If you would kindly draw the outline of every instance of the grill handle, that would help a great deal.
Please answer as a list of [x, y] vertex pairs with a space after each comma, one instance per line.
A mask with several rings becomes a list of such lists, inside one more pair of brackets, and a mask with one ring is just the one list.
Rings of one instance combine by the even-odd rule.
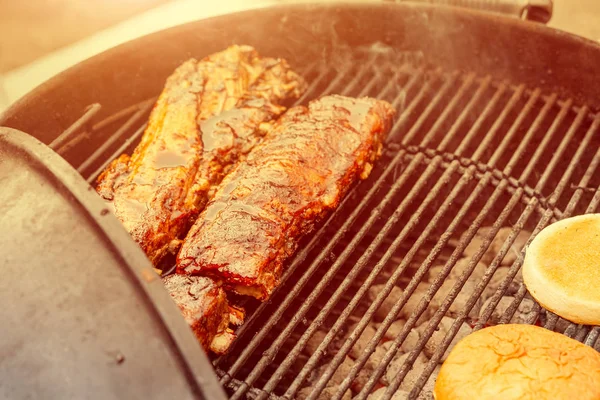
[[512, 15], [516, 17], [529, 20], [543, 23], [547, 23], [552, 16], [553, 6], [552, 0], [406, 0], [414, 2], [455, 6], [488, 11]]

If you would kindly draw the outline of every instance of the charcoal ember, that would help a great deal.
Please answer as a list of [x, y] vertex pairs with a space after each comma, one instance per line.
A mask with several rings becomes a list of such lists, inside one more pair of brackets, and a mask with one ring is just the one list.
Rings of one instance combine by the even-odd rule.
[[427, 280], [430, 282], [434, 282], [441, 273], [444, 267], [444, 264], [436, 264], [431, 267], [428, 272], [428, 276]]
[[371, 377], [376, 368], [382, 363], [386, 353], [389, 348], [388, 342], [382, 346], [378, 346], [375, 350], [370, 356], [363, 367], [358, 374], [353, 383], [352, 388], [355, 392], [360, 392], [366, 384]]
[[[384, 300], [378, 309], [376, 310], [375, 315], [376, 320], [381, 321], [385, 319], [390, 312], [394, 305], [401, 297], [403, 293], [402, 289], [398, 287], [394, 286], [390, 293]], [[376, 297], [383, 291], [385, 284], [375, 285], [369, 288], [368, 295], [370, 301], [375, 301]]]
[[310, 356], [315, 353], [318, 347], [324, 340], [327, 333], [322, 331], [315, 331], [314, 333], [309, 340], [308, 340], [304, 349], [304, 353]]
[[392, 340], [399, 336], [406, 322], [406, 320], [401, 319], [392, 323], [385, 333], [384, 336], [386, 338]]
[[459, 239], [455, 238], [450, 238], [447, 243], [447, 246], [451, 248], [452, 250], [458, 247], [459, 243], [460, 243]]
[[[429, 287], [428, 283], [421, 282], [403, 307], [397, 316], [398, 319], [408, 319], [422, 298], [426, 293]], [[400, 288], [395, 286], [376, 312], [375, 317], [377, 321], [381, 321], [385, 319], [392, 309], [395, 303], [399, 301], [403, 294], [403, 290]], [[383, 289], [385, 285], [374, 285], [369, 290], [369, 297], [370, 301], [374, 301], [377, 296]], [[424, 321], [428, 320], [432, 313], [426, 309], [419, 319], [418, 325]]]
[[[529, 299], [523, 299], [514, 314], [509, 323], [528, 323], [534, 316], [534, 302]], [[503, 296], [498, 303], [486, 323], [492, 325], [499, 324], [506, 312], [511, 306], [515, 300], [515, 298], [511, 296]], [[491, 298], [487, 300], [482, 309], [481, 317], [485, 311], [491, 304], [492, 300]]]
[[[481, 261], [487, 264], [490, 264], [499, 252], [512, 230], [512, 227], [505, 227], [500, 229], [492, 241], [486, 252], [482, 257]], [[517, 236], [501, 263], [503, 265], [512, 265], [517, 258], [527, 241], [531, 235], [531, 233], [527, 231], [521, 231]], [[476, 254], [479, 250], [486, 237], [492, 229], [492, 227], [484, 227], [479, 230], [465, 249], [463, 253], [466, 257], [471, 257]]]
[[[483, 302], [491, 297], [492, 297], [497, 290], [503, 283], [508, 278], [510, 269], [505, 266], [497, 269], [494, 274], [492, 278], [484, 290], [482, 294]], [[511, 296], [518, 292], [519, 288], [523, 283], [522, 269], [521, 267], [502, 295]]]
[[[525, 246], [532, 233], [524, 230], [518, 234], [501, 263], [501, 265], [510, 266], [516, 261]], [[503, 244], [503, 241], [498, 244], [495, 239], [494, 245], [497, 252], [499, 252]], [[505, 238], [509, 236], [511, 229], [509, 228], [502, 228], [507, 230]], [[500, 235], [500, 234], [502, 230], [497, 234]]]
[[[482, 244], [485, 236], [479, 233], [481, 232], [477, 232], [473, 237], [466, 247], [463, 252], [463, 256], [470, 259], [473, 256], [478, 252]], [[488, 250], [484, 255], [480, 261], [486, 263], [492, 262], [493, 256]], [[461, 241], [466, 239], [466, 231], [465, 234], [461, 237]]]
[[420, 353], [420, 357], [414, 363], [413, 367], [405, 377], [400, 386], [400, 389], [410, 392], [416, 385], [417, 382], [423, 373], [429, 361], [428, 358], [421, 354]]
[[529, 324], [535, 323], [536, 314], [535, 307], [535, 303], [532, 299], [524, 298], [521, 302], [516, 311], [510, 322], [512, 323]]
[[[330, 400], [337, 392], [339, 388], [338, 386], [328, 386], [321, 392], [317, 398], [317, 400]], [[313, 389], [312, 387], [307, 387], [302, 389], [297, 393], [295, 398], [298, 400], [305, 400], [309, 396]], [[350, 390], [348, 390], [343, 394], [342, 400], [352, 400], [352, 395]]]
[[[423, 351], [427, 357], [431, 357], [441, 345], [445, 337], [450, 330], [452, 325], [455, 321], [455, 319], [444, 315], [438, 326], [438, 330], [434, 332], [432, 336], [426, 344]], [[467, 324], [463, 322], [457, 333], [446, 350], [439, 362], [445, 361], [453, 347], [462, 339], [472, 332], [472, 328]]]
[[563, 333], [571, 326], [572, 322], [562, 318], [558, 318], [558, 319], [554, 328], [555, 333], [556, 332]]
[[[387, 387], [382, 387], [368, 396], [367, 400], [382, 400], [384, 397]], [[409, 392], [399, 389], [399, 390], [395, 392], [391, 398], [391, 400], [404, 400], [408, 399]]]
[[[495, 325], [499, 323], [504, 313], [510, 306], [514, 300], [514, 297], [510, 296], [503, 296], [498, 303], [491, 314], [487, 321], [485, 321], [486, 324]], [[484, 313], [489, 312], [487, 311], [490, 306], [493, 299], [489, 298], [484, 304], [482, 308], [480, 318], [482, 318]]]
[[[467, 303], [474, 292], [478, 282], [467, 280], [447, 311], [448, 316], [455, 317], [465, 309]], [[444, 282], [441, 287], [432, 300], [432, 305], [434, 309], [439, 309], [457, 281], [457, 278], [449, 276]], [[482, 298], [478, 297], [468, 315], [469, 319], [474, 319], [478, 318], [482, 304]]]
[[[462, 258], [457, 261], [455, 265], [452, 269], [450, 273], [450, 277], [457, 279], [461, 277], [463, 274], [469, 267], [471, 260], [470, 258]], [[489, 265], [483, 262], [479, 262], [469, 276], [468, 279], [477, 282], [483, 277]]]
[[[403, 353], [411, 351], [416, 345], [420, 337], [420, 333], [414, 328], [409, 331], [409, 332], [402, 344], [400, 349]], [[402, 331], [406, 322], [405, 320], [398, 320], [391, 324], [389, 328], [385, 333], [384, 337], [392, 341], [398, 337]]]
[[402, 344], [400, 350], [403, 352], [409, 352], [413, 350], [416, 346], [420, 338], [420, 335], [417, 329], [413, 328], [411, 330]]
[[[399, 313], [398, 318], [408, 320], [413, 312], [415, 310], [422, 299], [426, 294], [430, 287], [429, 283], [422, 282], [417, 285], [415, 290]], [[432, 314], [433, 314], [433, 310], [426, 308], [421, 315], [418, 320], [416, 324], [417, 326], [429, 320]]]
[[[366, 348], [370, 340], [375, 336], [376, 332], [376, 328], [370, 324], [368, 324], [363, 331], [360, 336], [354, 344], [349, 353], [350, 356], [355, 359], [359, 358], [364, 349]], [[358, 323], [354, 323], [347, 332], [346, 339], [353, 331], [357, 327]]]
[[[335, 386], [339, 386], [342, 382], [350, 373], [350, 371], [354, 365], [354, 360], [347, 356], [345, 356], [343, 361], [337, 368], [333, 374], [326, 383], [326, 387]], [[322, 377], [329, 366], [329, 363], [325, 363], [318, 368], [312, 372], [308, 380], [308, 384], [314, 384]]]
[[[343, 380], [348, 376], [355, 362], [349, 357], [345, 356], [344, 360], [338, 367], [331, 377], [327, 383], [327, 387], [340, 385]], [[309, 381], [312, 383], [316, 382], [321, 376], [323, 376], [329, 365], [330, 364], [325, 364], [320, 367], [313, 373], [313, 378]]]
[[[416, 381], [423, 371], [428, 360], [426, 356], [420, 353], [413, 364], [411, 369], [405, 377], [399, 389], [409, 390], [413, 387], [409, 383]], [[407, 359], [411, 353], [406, 353], [404, 354], [398, 354], [393, 358], [388, 366], [385, 375], [381, 380], [384, 385], [389, 385], [399, 373], [403, 364]]]
[[435, 382], [441, 368], [439, 364], [432, 373], [423, 387], [421, 391], [417, 397], [417, 400], [430, 400], [434, 399], [434, 392]]

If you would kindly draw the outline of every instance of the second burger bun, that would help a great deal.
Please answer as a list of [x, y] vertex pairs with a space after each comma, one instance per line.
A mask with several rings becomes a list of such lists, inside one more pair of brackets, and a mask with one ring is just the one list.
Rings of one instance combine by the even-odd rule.
[[461, 340], [453, 349], [441, 368], [435, 384], [434, 395], [435, 400], [497, 400], [550, 400], [596, 400], [600, 399], [600, 354], [593, 349], [563, 335], [538, 327], [527, 325], [499, 325], [478, 331]]
[[523, 280], [530, 293], [542, 306], [564, 318], [580, 324], [600, 325], [600, 214], [589, 214], [562, 220], [547, 227], [539, 233], [526, 250], [523, 268]]

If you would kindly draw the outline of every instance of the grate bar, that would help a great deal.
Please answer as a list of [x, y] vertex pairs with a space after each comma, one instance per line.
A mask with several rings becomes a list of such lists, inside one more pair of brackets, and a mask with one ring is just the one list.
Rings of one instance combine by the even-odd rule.
[[[404, 184], [405, 180], [400, 180], [395, 183], [380, 205], [381, 207], [379, 212], [373, 211], [368, 220], [358, 233], [356, 234], [351, 243], [337, 259], [291, 320], [275, 341], [265, 353], [261, 359], [255, 366], [249, 376], [244, 380], [245, 386], [240, 387], [232, 397], [232, 400], [238, 399], [244, 394], [247, 389], [262, 373], [266, 367], [272, 360], [298, 323], [316, 300], [328, 283], [354, 250], [358, 243], [364, 236], [379, 216], [384, 207]], [[465, 80], [457, 95], [462, 95], [473, 79], [472, 75], [470, 80]], [[318, 267], [320, 263], [320, 259], [314, 261], [310, 268], [311, 269]], [[424, 139], [425, 142], [436, 132], [432, 129]], [[417, 163], [411, 163], [407, 169], [416, 169]], [[438, 98], [441, 98], [442, 90], [438, 94]], [[319, 261], [319, 264], [314, 263]]]
[[524, 183], [527, 181], [539, 159], [546, 149], [551, 140], [557, 132], [569, 112], [572, 108], [573, 100], [569, 98], [561, 107], [560, 111], [556, 118], [534, 153], [531, 160], [527, 165], [521, 175], [520, 181]]
[[[600, 190], [597, 190], [594, 196], [591, 201], [587, 211], [589, 213], [596, 212], [597, 207], [598, 209], [598, 205], [600, 202]], [[595, 157], [595, 160], [598, 155], [598, 153]]]
[[[453, 110], [455, 110], [458, 103], [464, 96], [467, 90], [475, 80], [475, 74], [470, 74], [464, 79], [463, 83], [452, 99], [447, 105], [442, 113], [437, 119], [433, 126], [430, 128], [430, 132], [437, 133], [445, 122], [448, 120], [448, 117]], [[420, 146], [424, 147], [428, 146], [433, 137], [430, 140], [429, 135], [421, 142]]]
[[[475, 122], [467, 134], [464, 140], [458, 146], [454, 153], [458, 156], [462, 156], [470, 142], [480, 130], [484, 122], [490, 115], [493, 109], [504, 94], [508, 87], [508, 82], [504, 82], [499, 85], [494, 95], [484, 110], [482, 114]], [[522, 85], [516, 89], [496, 121], [490, 130], [488, 135], [484, 135], [482, 142], [479, 147], [488, 148], [488, 143], [495, 135], [500, 126], [498, 121], [504, 121], [509, 112], [513, 109], [516, 103], [521, 97], [525, 87]]]
[[[317, 243], [321, 243], [321, 240], [326, 232], [329, 225], [335, 218], [337, 214], [333, 213], [324, 224], [317, 232], [313, 238], [301, 251], [294, 259], [292, 263], [285, 271], [281, 280], [281, 286], [285, 283], [287, 279], [306, 258], [313, 249]], [[236, 333], [239, 338], [252, 326], [254, 322], [262, 313], [270, 303], [266, 302], [261, 304]], [[422, 74], [422, 71], [418, 71], [408, 82], [405, 89], [407, 91], [413, 87]], [[350, 199], [357, 188], [356, 185], [342, 201], [337, 210], [344, 209], [346, 202]], [[360, 212], [369, 201], [372, 196], [367, 195], [362, 205], [358, 207]], [[378, 189], [384, 181], [386, 174], [384, 175], [373, 186]], [[214, 365], [219, 365], [223, 361], [219, 358], [215, 361]], [[233, 353], [234, 346], [240, 341], [235, 341], [229, 353]], [[396, 105], [400, 101], [399, 96], [392, 102]], [[403, 122], [400, 119], [396, 123], [396, 127]], [[386, 87], [383, 93], [385, 94], [389, 87]], [[410, 111], [407, 108], [405, 113]], [[334, 244], [338, 241], [333, 240]], [[300, 289], [296, 284], [296, 288]], [[281, 307], [286, 309], [287, 307]]]
[[[416, 108], [421, 102], [426, 94], [428, 93], [431, 88], [431, 84], [429, 81], [425, 81], [418, 93], [411, 101], [409, 105], [404, 110], [395, 123], [395, 128], [391, 132], [388, 138], [388, 142], [397, 142], [403, 132], [402, 129], [408, 121], [408, 118], [412, 115]], [[395, 100], [394, 107], [397, 103], [404, 102], [405, 93], [410, 90], [409, 85], [407, 85], [403, 93], [402, 91]], [[419, 70], [415, 77], [420, 78], [423, 74], [423, 70]], [[444, 88], [440, 89], [444, 91]], [[427, 109], [425, 112], [429, 112]]]
[[[294, 348], [290, 354], [292, 357], [297, 356], [316, 329], [321, 323], [358, 273], [364, 266], [381, 242], [378, 237], [384, 238], [397, 221], [399, 211], [403, 212], [404, 204], [410, 204], [414, 195], [419, 192], [441, 162], [441, 157], [438, 164], [434, 163], [430, 165], [390, 219], [386, 223], [378, 236], [364, 253], [330, 299]], [[370, 273], [368, 277], [345, 310], [338, 318], [335, 324], [319, 347], [322, 350], [332, 339], [345, 322], [379, 272], [392, 255], [393, 251], [388, 250], [385, 255], [385, 261], [380, 261]], [[491, 79], [484, 79], [479, 88], [448, 133], [448, 137], [453, 137], [458, 130], [470, 110], [488, 87]], [[434, 198], [436, 194], [446, 184], [443, 176], [421, 205], [415, 215], [420, 215]], [[311, 364], [307, 364], [285, 395], [290, 397], [299, 387], [305, 377], [312, 369]], [[400, 234], [402, 240], [398, 241], [398, 245], [414, 227], [419, 219], [412, 217]], [[322, 375], [321, 380], [326, 383], [334, 372], [331, 367]], [[277, 370], [267, 385], [276, 383], [275, 378], [280, 377], [284, 371]], [[311, 358], [313, 363], [317, 362], [321, 352], [317, 349]], [[309, 398], [317, 396], [322, 388], [316, 386]], [[339, 351], [336, 357], [342, 358], [346, 356], [347, 351]], [[272, 390], [272, 386], [265, 386], [266, 391]]]
[[91, 156], [84, 161], [77, 169], [79, 173], [85, 176], [85, 172], [101, 157], [104, 152], [108, 149], [127, 132], [131, 129], [131, 127], [135, 124], [149, 111], [153, 104], [150, 102], [139, 104], [139, 109], [112, 135], [100, 146], [93, 152]]
[[[463, 311], [457, 318], [446, 336], [432, 357], [430, 361], [412, 390], [411, 395], [421, 390], [427, 379], [436, 367], [439, 360], [442, 356], [465, 320], [468, 313], [483, 290], [487, 282], [484, 285], [480, 284], [472, 295]], [[508, 251], [514, 240], [533, 211], [537, 199], [534, 198], [530, 200], [530, 206], [524, 211], [498, 254], [488, 269], [495, 269]], [[421, 350], [439, 322], [449, 307], [451, 302], [445, 301], [432, 319], [425, 332], [426, 341], [419, 340], [416, 346], [412, 353], [418, 354]], [[522, 264], [524, 256], [523, 250], [513, 265], [507, 277], [494, 296], [498, 296], [498, 300], [505, 291], [508, 284], [514, 277]], [[515, 301], [511, 305], [499, 323], [504, 323], [508, 322], [516, 310], [526, 292], [524, 285], [521, 285], [519, 291], [515, 296]], [[597, 124], [593, 124], [588, 131], [575, 156], [573, 166], [577, 164], [593, 135], [597, 129]], [[547, 225], [553, 215], [551, 210], [547, 210], [543, 215], [534, 232], [526, 244], [529, 245], [537, 233]], [[481, 328], [491, 313], [497, 304], [492, 300], [492, 305], [489, 306], [482, 318], [477, 324], [475, 329]], [[408, 371], [404, 372], [405, 364], [399, 374], [394, 380], [390, 386], [396, 390], [404, 376]], [[560, 182], [565, 183], [564, 187], [572, 174], [574, 167], [567, 168]], [[572, 198], [571, 203], [577, 203], [582, 196], [577, 191]], [[475, 260], [479, 261], [478, 256], [482, 256], [483, 252], [480, 251], [473, 259], [470, 265], [474, 268], [476, 264]], [[550, 201], [556, 201], [556, 198], [560, 197], [562, 190], [556, 190]], [[582, 122], [576, 120], [572, 127], [578, 126]], [[585, 109], [580, 112], [579, 116], [588, 114]], [[591, 176], [594, 171], [588, 169], [587, 175]], [[466, 279], [461, 278], [461, 288]], [[553, 171], [549, 169], [544, 174], [549, 174]], [[564, 213], [564, 217], [568, 217], [568, 213]], [[582, 184], [586, 180], [585, 175]], [[543, 186], [539, 185], [540, 191]], [[516, 199], [515, 194], [512, 199]], [[453, 290], [448, 297], [455, 291]], [[517, 302], [518, 295], [520, 298]], [[510, 315], [507, 320], [507, 315]]]
[[[422, 126], [427, 120], [432, 113], [432, 112], [438, 105], [446, 94], [448, 93], [451, 87], [455, 82], [458, 77], [458, 73], [454, 73], [450, 78], [446, 80], [436, 95], [421, 114], [415, 123], [414, 123], [409, 131], [402, 139], [401, 143], [405, 145], [409, 143], [420, 130]], [[406, 119], [409, 115], [405, 113]], [[401, 119], [402, 123], [406, 122]], [[432, 139], [428, 139], [427, 142], [428, 142]], [[430, 85], [423, 85], [426, 86], [428, 87]], [[419, 99], [422, 99], [422, 95]], [[424, 145], [427, 143], [423, 143], [423, 147]]]
[[[395, 283], [408, 265], [433, 228], [440, 217], [445, 213], [445, 209], [451, 204], [453, 198], [457, 195], [460, 188], [457, 186], [453, 192], [424, 231], [389, 279], [385, 287], [368, 309], [358, 325], [344, 344], [318, 383], [317, 390], [321, 390], [331, 374], [337, 369], [342, 359], [361, 334], [368, 323], [372, 315], [392, 289]], [[506, 87], [501, 85], [496, 93], [467, 135], [463, 140], [468, 141], [479, 129], [481, 125], [480, 121], [486, 119], [504, 91]], [[403, 230], [393, 243], [364, 284], [363, 287], [369, 286], [381, 267], [383, 267], [391, 255], [403, 239], [405, 230]], [[425, 201], [428, 204], [432, 199], [436, 197], [440, 187], [435, 187]], [[318, 356], [324, 347], [323, 342], [314, 353]], [[447, 177], [443, 176], [438, 180], [438, 184], [445, 181]], [[348, 387], [339, 390], [337, 395], [343, 394]], [[351, 313], [351, 305], [349, 305], [344, 312]], [[371, 339], [376, 344], [379, 342], [380, 338]], [[419, 216], [422, 211], [417, 211], [413, 217]], [[363, 366], [359, 365], [356, 369], [356, 373]], [[324, 342], [328, 342], [328, 336], [332, 334], [330, 332]], [[358, 293], [353, 300], [359, 299]], [[473, 198], [480, 192], [476, 191]], [[348, 380], [349, 384], [354, 377]], [[437, 250], [441, 251], [442, 246]], [[335, 331], [335, 327], [331, 331]], [[408, 224], [411, 224], [412, 219]]]
[[318, 76], [312, 82], [309, 87], [305, 92], [298, 100], [295, 104], [303, 104], [308, 98], [312, 98], [312, 96], [318, 89], [328, 75], [331, 69], [327, 67], [322, 67]]
[[[374, 351], [375, 347], [387, 329], [387, 327], [383, 330], [377, 332], [377, 337], [371, 340], [367, 349], [363, 355], [357, 362], [353, 368], [349, 377], [342, 383], [342, 387], [338, 393], [345, 391], [367, 359], [370, 354]], [[380, 294], [379, 298], [375, 300], [375, 303], [381, 303], [392, 288], [393, 282], [398, 279], [400, 272], [396, 270], [394, 276], [389, 279], [383, 291], [387, 293], [383, 295]], [[410, 297], [414, 288], [409, 287], [404, 292], [408, 291]], [[512, 100], [519, 96], [523, 92], [518, 92], [513, 95]], [[375, 306], [371, 305], [370, 309], [367, 313], [376, 309], [379, 305]], [[400, 308], [398, 308], [396, 312], [389, 313], [396, 315]], [[494, 136], [491, 133], [488, 137], [488, 142], [492, 136]], [[351, 346], [347, 341], [344, 346]], [[443, 246], [439, 246], [438, 250], [441, 251]], [[514, 105], [514, 102], [510, 103]], [[364, 317], [362, 318], [366, 319], [368, 318]], [[336, 366], [332, 368], [338, 368]], [[414, 287], [416, 287], [415, 283]]]
[[[600, 197], [600, 191], [596, 191], [594, 196], [590, 202], [585, 212], [587, 214], [596, 212], [597, 203], [596, 199]], [[600, 163], [600, 147], [599, 147], [592, 160], [588, 169], [588, 171], [591, 170], [596, 171]], [[590, 183], [593, 173], [586, 172], [584, 175], [585, 179], [581, 179], [586, 188]], [[569, 204], [565, 211], [568, 212], [574, 212], [574, 207]], [[582, 189], [577, 189], [576, 192], [582, 193]]]
[[[488, 283], [499, 264], [506, 254], [518, 234], [533, 211], [538, 200], [531, 198], [530, 203], [515, 226], [496, 257], [486, 272], [484, 276], [467, 303], [463, 311], [457, 318], [442, 342], [432, 357], [429, 363], [414, 388], [413, 393], [422, 388], [431, 373], [444, 353], [465, 320], [468, 314]], [[484, 312], [483, 316], [478, 322], [475, 329], [480, 329], [487, 320], [495, 308], [500, 298], [504, 294], [509, 283], [514, 277], [520, 266], [517, 259], [514, 269], [514, 273], [510, 273], [501, 286], [497, 289], [496, 294], [492, 297], [497, 297], [497, 301], [492, 300], [492, 304]], [[506, 319], [506, 314], [510, 314], [508, 320], [501, 320], [500, 323], [505, 323], [510, 319], [516, 310], [522, 299], [516, 300], [506, 312], [503, 318]], [[580, 125], [586, 113], [584, 109], [572, 124], [572, 131], [576, 130]], [[461, 277], [460, 281], [466, 281], [469, 274], [473, 271], [468, 271]], [[559, 113], [556, 120], [561, 120], [563, 113]], [[552, 210], [547, 210], [545, 214], [552, 216]], [[476, 264], [473, 260], [469, 266], [474, 268]], [[541, 190], [544, 185], [538, 185], [537, 190]], [[553, 169], [548, 169], [545, 174], [551, 173]], [[431, 331], [431, 323], [426, 331]], [[552, 128], [556, 128], [559, 124], [555, 123]], [[439, 319], [440, 321], [443, 316], [444, 310]], [[549, 136], [552, 136], [554, 132], [550, 132]], [[440, 309], [445, 309], [444, 304]], [[416, 348], [420, 348], [419, 342]], [[438, 319], [436, 314], [434, 320]], [[475, 256], [474, 260], [479, 261]], [[565, 178], [562, 179], [567, 179], [570, 175]]]
[[[528, 293], [524, 285], [522, 283], [518, 291], [513, 297], [515, 297], [515, 301], [509, 306], [500, 322], [505, 323], [511, 319], [518, 308], [523, 299]], [[594, 173], [595, 173], [600, 162], [600, 149], [599, 149], [592, 160], [580, 182], [580, 187], [586, 187], [591, 180]], [[564, 219], [572, 215], [578, 202], [581, 198], [582, 194], [582, 190], [576, 190], [563, 215]], [[536, 308], [535, 317], [538, 318], [542, 308], [536, 301]], [[590, 209], [589, 205], [586, 213], [590, 213], [594, 211], [595, 207]], [[592, 126], [590, 129], [597, 129]], [[580, 115], [586, 116], [582, 112]]]
[[[361, 64], [357, 72], [351, 82], [344, 85], [343, 92], [348, 93], [361, 82], [362, 78], [372, 69], [371, 67], [378, 57], [371, 57], [371, 59], [366, 62]], [[351, 71], [352, 67], [348, 67], [344, 69], [343, 73], [337, 73], [335, 77], [322, 92], [324, 94], [329, 94], [336, 88], [342, 84], [350, 71]]]
[[[586, 109], [581, 109], [562, 142], [554, 156], [557, 160], [561, 157], [568, 142], [572, 140], [575, 133], [580, 127], [586, 116]], [[475, 329], [480, 329], [487, 320], [497, 305], [508, 284], [508, 280], [504, 286], [504, 284], [499, 287], [492, 298], [490, 305], [484, 314], [484, 321], [479, 321]], [[544, 186], [545, 184], [546, 177], [553, 168], [548, 168], [538, 185], [536, 189]], [[590, 132], [595, 129], [593, 123], [589, 131]], [[510, 273], [511, 279], [515, 276]], [[556, 165], [556, 163], [550, 163], [550, 165]], [[513, 271], [516, 275], [517, 270]]]
[[[461, 241], [451, 257], [444, 266], [443, 270], [430, 287], [427, 294], [421, 301], [405, 325], [400, 335], [395, 339], [394, 344], [386, 353], [384, 360], [376, 370], [360, 393], [359, 398], [365, 398], [396, 353], [399, 346], [406, 338], [418, 319], [440, 287], [466, 246], [473, 236], [485, 217], [490, 211], [503, 190], [507, 183], [503, 181], [488, 201], [467, 233], [467, 238]], [[377, 333], [382, 336], [384, 332], [388, 329], [397, 313], [414, 291], [419, 282], [413, 278], [406, 290], [410, 295], [403, 296], [394, 306], [390, 314], [381, 325]], [[515, 134], [525, 117], [530, 111], [539, 95], [539, 91], [533, 93], [526, 105], [518, 116], [505, 139], [510, 138]], [[478, 189], [487, 185], [491, 175], [486, 172], [485, 179], [478, 184]], [[499, 156], [507, 146], [499, 146], [493, 154], [492, 159]], [[405, 362], [403, 369], [410, 362], [411, 366], [418, 353], [409, 355], [410, 361]], [[515, 152], [512, 158], [521, 156], [519, 152]], [[482, 251], [482, 255], [490, 243], [484, 243], [485, 247]], [[386, 395], [391, 396], [395, 390], [390, 392], [389, 387]], [[366, 362], [366, 357], [361, 357], [359, 361]], [[461, 210], [467, 210], [466, 203]], [[474, 167], [468, 169], [473, 173]], [[515, 199], [511, 208], [517, 203]], [[506, 170], [506, 174], [510, 174], [510, 170]], [[481, 145], [476, 152], [482, 149]]]
[[92, 173], [91, 173], [87, 179], [86, 179], [88, 183], [92, 184], [105, 169], [113, 162], [117, 155], [124, 153], [129, 146], [140, 138], [146, 129], [148, 123], [145, 123], [136, 130], [130, 137], [126, 139], [123, 143], [114, 153], [111, 157], [108, 157], [104, 163]]
[[597, 340], [600, 335], [600, 327], [597, 326], [592, 328], [587, 337], [585, 341], [585, 344], [591, 347], [593, 347]]
[[[369, 342], [367, 349], [359, 359], [351, 372], [352, 378], [357, 374], [359, 369], [366, 363], [367, 359], [366, 353], [372, 353], [376, 345], [375, 338], [381, 338], [393, 321], [393, 317], [398, 313], [408, 299], [414, 292], [420, 280], [413, 278], [405, 290], [405, 295], [394, 305], [390, 314], [380, 326], [376, 334], [376, 337]], [[539, 95], [539, 92], [534, 92], [527, 103], [525, 107], [515, 121], [508, 135], [510, 137], [515, 133], [524, 118], [524, 114], [528, 114], [534, 103]], [[379, 378], [391, 360], [394, 355], [389, 352], [384, 356], [383, 364], [373, 375], [365, 388], [372, 387]], [[490, 133], [487, 137], [486, 146], [499, 129], [503, 121], [507, 116], [509, 112], [508, 107], [503, 110], [498, 120], [491, 128]], [[522, 87], [514, 93], [509, 104], [512, 108], [523, 93]], [[393, 343], [396, 347], [403, 342], [408, 334], [408, 330], [406, 328]], [[474, 236], [477, 224], [467, 233], [466, 243]], [[436, 256], [431, 254], [425, 262], [427, 270]], [[468, 202], [460, 209], [459, 214], [467, 211], [471, 203]], [[410, 328], [418, 318], [414, 316], [414, 312], [407, 324], [411, 323]], [[474, 154], [477, 154], [485, 150], [482, 142]], [[419, 306], [420, 310], [415, 310], [420, 315], [426, 306], [422, 302]], [[454, 264], [459, 256], [454, 254], [448, 262]], [[434, 250], [443, 248], [444, 243], [439, 242]], [[350, 385], [351, 379], [349, 376], [342, 385]], [[496, 154], [504, 150], [503, 146], [496, 148], [495, 153]], [[436, 286], [441, 286], [441, 277], [433, 284]], [[481, 189], [486, 183], [480, 182], [476, 191]], [[370, 389], [363, 391], [365, 395]], [[467, 244], [463, 242], [463, 248]], [[430, 299], [433, 295], [429, 293]], [[460, 250], [462, 254], [464, 248]], [[496, 200], [491, 199], [492, 203]], [[420, 273], [424, 274], [425, 270]]]
[[110, 125], [131, 115], [138, 111], [146, 105], [150, 104], [154, 104], [157, 100], [159, 96], [156, 96], [121, 110], [97, 123], [92, 126], [92, 131], [98, 131], [103, 129]]
[[71, 141], [77, 139], [72, 137], [88, 124], [91, 120], [101, 110], [101, 104], [96, 103], [86, 107], [83, 115], [74, 123], [50, 143], [48, 146], [60, 154], [71, 145]]
[[[365, 293], [368, 289], [375, 278], [392, 255], [395, 248], [393, 243], [390, 248], [394, 247], [394, 250], [388, 250], [370, 274], [350, 303], [345, 309], [311, 357], [298, 376], [290, 386], [285, 396], [290, 397], [297, 391], [309, 372], [314, 369], [325, 349], [340, 329]], [[357, 327], [350, 336], [349, 342], [347, 341], [330, 363], [329, 367], [323, 374], [321, 380], [326, 383], [333, 373], [339, 366], [343, 358], [348, 352], [355, 341], [365, 328], [373, 312], [367, 311], [365, 315], [369, 318], [363, 317]], [[481, 125], [478, 123], [487, 117], [507, 87], [502, 85], [495, 94], [464, 140], [469, 141], [472, 136], [478, 131]], [[487, 88], [488, 80], [479, 91], [480, 94]], [[432, 194], [428, 197], [433, 198], [439, 190], [433, 189]], [[397, 277], [389, 280], [395, 283], [402, 272], [398, 272]], [[472, 104], [480, 97], [476, 95], [471, 103]], [[402, 265], [397, 268], [403, 272], [404, 268]], [[448, 135], [453, 136], [455, 130], [452, 130]], [[444, 181], [443, 177], [439, 179], [438, 184]], [[378, 304], [375, 308], [371, 307], [374, 312], [379, 306]], [[318, 387], [314, 390], [319, 391], [323, 389]], [[457, 129], [460, 123], [454, 125]], [[399, 237], [403, 235], [404, 230], [402, 231]], [[407, 255], [405, 259], [412, 258]], [[419, 211], [414, 215], [420, 215]], [[384, 289], [384, 293], [388, 289], [387, 287]], [[446, 207], [451, 204], [445, 204]], [[411, 224], [412, 218], [408, 224]], [[396, 241], [400, 242], [397, 237]], [[387, 296], [388, 292], [383, 296]], [[392, 286], [389, 287], [391, 291]]]
[[[384, 172], [370, 190], [362, 201], [347, 219], [343, 225], [336, 233], [323, 250], [319, 254], [305, 273], [296, 284], [294, 288], [281, 304], [262, 329], [254, 336], [252, 340], [223, 378], [221, 381], [224, 385], [233, 377], [268, 333], [273, 325], [277, 322], [306, 283], [318, 266], [324, 261], [335, 245], [339, 242], [343, 235], [352, 225], [362, 210], [378, 190], [380, 186], [391, 172], [395, 170], [397, 166], [402, 160], [403, 153], [401, 151], [390, 163]], [[366, 233], [368, 225], [362, 230]], [[445, 91], [440, 91], [440, 96]], [[391, 200], [392, 195], [388, 193]], [[397, 127], [401, 119], [396, 124]]]

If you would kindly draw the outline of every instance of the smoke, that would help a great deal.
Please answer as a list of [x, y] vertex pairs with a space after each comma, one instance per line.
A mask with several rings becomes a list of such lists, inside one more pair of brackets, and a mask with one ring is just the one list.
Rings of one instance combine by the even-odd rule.
[[[422, 51], [407, 51], [384, 42], [384, 36], [372, 42], [357, 33], [364, 30], [361, 24], [365, 22], [344, 11], [344, 7], [337, 4], [321, 4], [306, 5], [302, 12], [284, 13], [278, 22], [278, 26], [273, 31], [294, 33], [273, 39], [286, 42], [282, 46], [286, 51], [285, 57], [289, 57], [292, 65], [302, 71], [315, 63], [320, 71], [327, 70], [329, 74], [327, 80], [321, 84], [325, 87], [340, 76], [346, 76], [340, 83], [328, 88], [328, 94], [341, 94], [348, 93], [353, 96], [364, 95], [378, 98], [392, 102], [400, 115], [406, 106], [409, 93], [405, 87], [416, 71], [426, 66], [425, 56]], [[308, 94], [303, 103], [322, 93], [318, 90]], [[313, 75], [307, 75], [308, 84], [319, 76], [311, 68]], [[347, 85], [356, 85], [355, 90], [347, 90]], [[364, 69], [368, 69], [367, 73], [360, 75]], [[374, 75], [377, 82], [373, 84]], [[359, 79], [359, 83], [354, 82]]]

